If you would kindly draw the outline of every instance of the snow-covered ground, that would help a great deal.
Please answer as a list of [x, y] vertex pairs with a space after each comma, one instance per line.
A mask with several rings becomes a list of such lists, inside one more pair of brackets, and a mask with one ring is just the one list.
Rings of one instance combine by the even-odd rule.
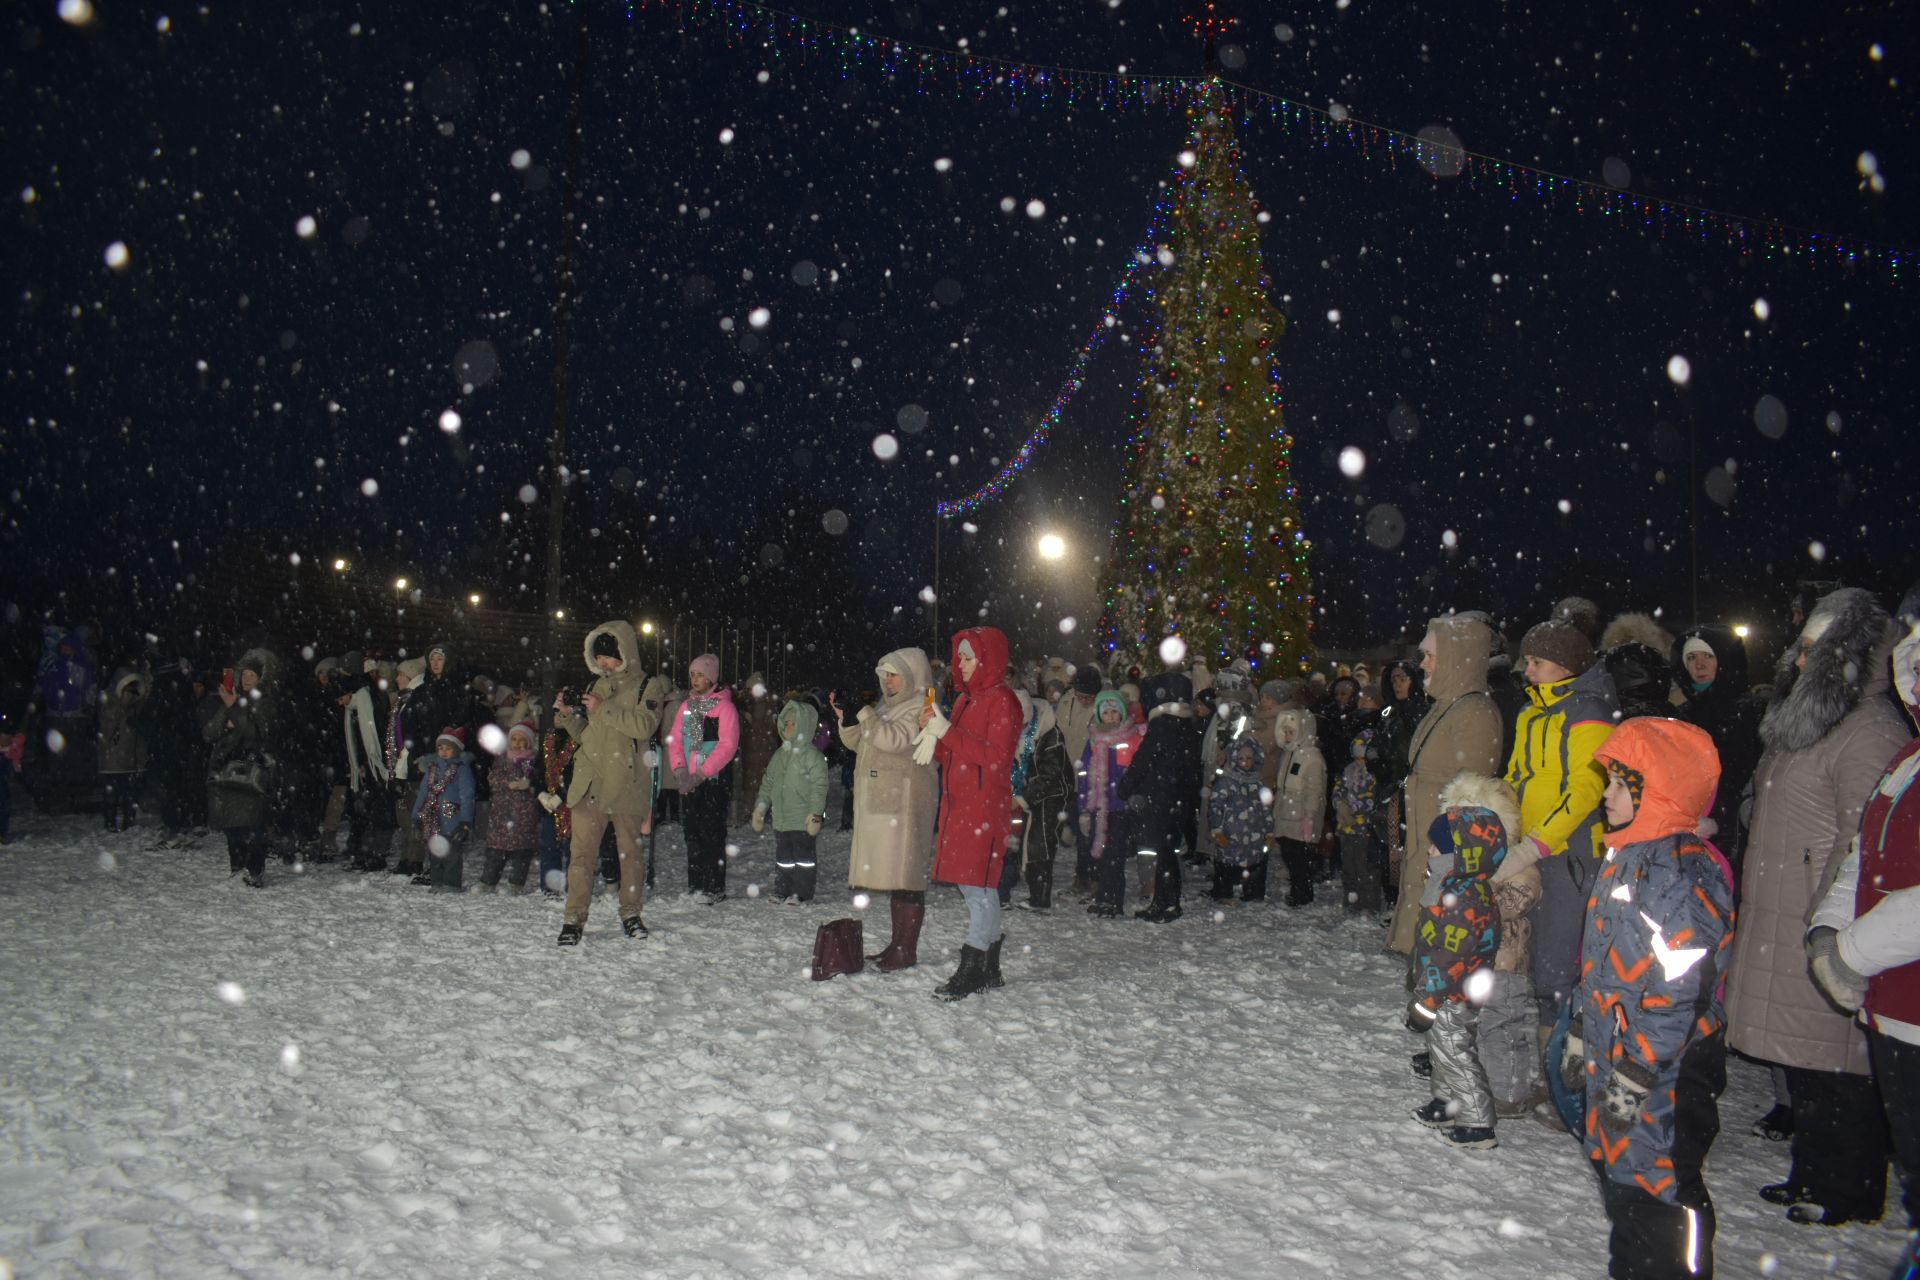
[[[792, 908], [746, 892], [770, 879], [771, 838], [743, 833], [728, 903], [706, 908], [686, 899], [678, 828], [663, 829], [650, 941], [623, 938], [610, 900], [598, 899], [581, 949], [555, 947], [560, 908], [548, 899], [439, 895], [396, 878], [270, 865], [264, 893], [230, 881], [217, 835], [190, 851], [151, 851], [152, 829], [105, 836], [91, 818], [38, 819], [21, 807], [0, 880], [0, 1276], [495, 1277], [1300, 1277], [1551, 1280], [1604, 1274], [1604, 1215], [1575, 1143], [1525, 1120], [1503, 1122], [1497, 1152], [1456, 1154], [1405, 1116], [1424, 1096], [1407, 1074], [1398, 963], [1381, 952], [1379, 928], [1325, 902], [1295, 914], [1278, 905], [1191, 913], [1170, 927], [1093, 920], [1075, 905], [1046, 916], [1010, 912], [1005, 989], [949, 1007], [927, 997], [957, 949], [965, 916], [955, 894], [935, 894], [918, 971], [809, 981], [814, 926], [851, 911], [844, 888], [847, 836], [825, 836], [820, 899]], [[1786, 1151], [1747, 1132], [1768, 1101], [1764, 1074], [1737, 1062], [1708, 1176], [1721, 1212], [1721, 1276], [1882, 1277], [1901, 1241], [1897, 1227], [1797, 1228], [1752, 1191], [1784, 1173]]]

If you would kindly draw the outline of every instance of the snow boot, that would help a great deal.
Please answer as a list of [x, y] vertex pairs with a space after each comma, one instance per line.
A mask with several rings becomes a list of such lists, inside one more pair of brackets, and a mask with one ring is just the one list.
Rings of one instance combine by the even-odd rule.
[[1169, 923], [1180, 918], [1184, 912], [1178, 902], [1169, 903], [1156, 898], [1145, 908], [1135, 912], [1135, 917], [1149, 923], [1160, 924]]
[[583, 933], [583, 926], [564, 922], [556, 944], [562, 947], [574, 947], [580, 944]]
[[1005, 984], [1000, 968], [1000, 961], [1004, 939], [1004, 935], [992, 944], [987, 954], [986, 967], [986, 976], [987, 986], [991, 989], [1001, 989]]
[[963, 944], [958, 968], [948, 981], [935, 989], [933, 993], [934, 998], [948, 1002], [954, 1002], [987, 989], [987, 952]]
[[1415, 1079], [1422, 1082], [1430, 1081], [1432, 1073], [1432, 1062], [1429, 1054], [1425, 1051], [1411, 1055], [1410, 1061], [1410, 1072]]
[[1751, 1132], [1770, 1141], [1785, 1141], [1792, 1137], [1795, 1127], [1793, 1114], [1790, 1106], [1776, 1104], [1766, 1115], [1754, 1122]]
[[640, 939], [644, 940], [650, 936], [648, 930], [639, 915], [621, 920], [623, 930], [628, 938]]
[[880, 953], [868, 957], [868, 962], [881, 972], [892, 972], [914, 967], [917, 963], [917, 944], [925, 913], [924, 902], [907, 901], [896, 895], [891, 898], [890, 909], [892, 937]]
[[1492, 1149], [1499, 1145], [1493, 1127], [1479, 1127], [1455, 1126], [1448, 1130], [1441, 1130], [1442, 1137], [1455, 1149], [1470, 1150]]
[[1439, 1098], [1432, 1098], [1424, 1105], [1411, 1111], [1410, 1116], [1424, 1126], [1438, 1130], [1447, 1130], [1455, 1128], [1454, 1117], [1454, 1110], [1448, 1102]]

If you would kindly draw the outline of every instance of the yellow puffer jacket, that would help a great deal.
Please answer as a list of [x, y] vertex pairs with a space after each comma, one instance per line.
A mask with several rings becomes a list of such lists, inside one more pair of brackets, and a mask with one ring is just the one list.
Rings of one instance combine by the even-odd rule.
[[[1577, 677], [1547, 685], [1531, 685], [1527, 691], [1528, 704], [1517, 718], [1514, 744], [1504, 777], [1519, 797], [1522, 833], [1542, 843], [1551, 857], [1567, 853], [1570, 843], [1589, 854], [1604, 844], [1604, 818], [1599, 811], [1607, 777], [1593, 756], [1614, 730], [1618, 701], [1605, 666], [1598, 663]], [[1514, 851], [1523, 857], [1528, 853], [1524, 846]]]

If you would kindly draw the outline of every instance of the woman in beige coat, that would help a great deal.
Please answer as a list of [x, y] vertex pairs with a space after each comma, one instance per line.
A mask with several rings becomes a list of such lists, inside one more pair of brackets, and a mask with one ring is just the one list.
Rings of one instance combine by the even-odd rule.
[[1288, 708], [1275, 715], [1273, 731], [1279, 759], [1273, 801], [1273, 833], [1289, 877], [1287, 906], [1298, 907], [1312, 903], [1315, 848], [1319, 839], [1327, 802], [1327, 768], [1319, 747], [1311, 712]]
[[1726, 1006], [1733, 1048], [1786, 1067], [1794, 1117], [1792, 1167], [1785, 1182], [1762, 1188], [1762, 1197], [1787, 1206], [1795, 1221], [1832, 1223], [1878, 1220], [1885, 1194], [1886, 1134], [1874, 1091], [1864, 1033], [1849, 1016], [1830, 1005], [1809, 977], [1804, 940], [1812, 913], [1844, 861], [1864, 809], [1885, 767], [1911, 735], [1887, 696], [1894, 629], [1887, 613], [1868, 591], [1849, 587], [1823, 597], [1776, 668], [1776, 695], [1759, 728], [1765, 752], [1754, 774], [1754, 809], [1744, 863]]
[[829, 699], [843, 746], [854, 752], [854, 828], [848, 875], [851, 889], [889, 893], [891, 939], [880, 953], [869, 958], [874, 967], [887, 972], [913, 967], [917, 962], [917, 943], [923, 920], [937, 804], [937, 779], [933, 765], [916, 764], [912, 756], [922, 708], [932, 690], [932, 671], [926, 655], [918, 648], [903, 648], [885, 655], [875, 667], [883, 693], [876, 705], [861, 708], [851, 725], [833, 695]]
[[[1488, 692], [1487, 673], [1494, 632], [1479, 614], [1457, 614], [1433, 619], [1420, 647], [1426, 691], [1433, 700], [1414, 732], [1408, 751], [1409, 767], [1404, 787], [1405, 826], [1410, 842], [1423, 836], [1441, 810], [1440, 795], [1448, 783], [1462, 773], [1499, 777], [1504, 768], [1502, 714]], [[1390, 950], [1411, 955], [1423, 882], [1423, 859], [1410, 856], [1404, 864], [1388, 942]]]

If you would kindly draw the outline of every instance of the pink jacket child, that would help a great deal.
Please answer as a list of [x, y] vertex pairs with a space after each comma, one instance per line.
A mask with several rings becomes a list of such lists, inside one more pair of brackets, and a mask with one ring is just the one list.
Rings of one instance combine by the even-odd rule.
[[[728, 688], [717, 687], [707, 694], [688, 696], [669, 728], [666, 740], [669, 764], [675, 778], [709, 780], [717, 777], [733, 760], [738, 750], [740, 735], [739, 715]], [[682, 790], [690, 790], [691, 786], [683, 783]]]

